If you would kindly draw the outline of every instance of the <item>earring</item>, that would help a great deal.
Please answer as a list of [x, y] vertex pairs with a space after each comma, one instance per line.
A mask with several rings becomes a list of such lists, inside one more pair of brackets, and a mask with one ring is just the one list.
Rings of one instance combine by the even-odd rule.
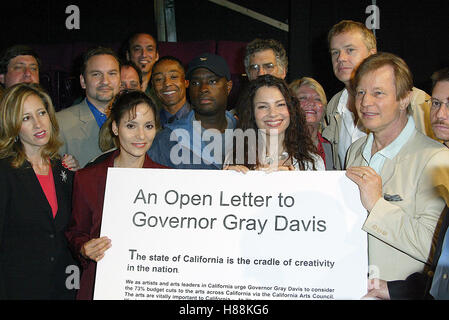
[[14, 139], [14, 142], [18, 142], [19, 141], [19, 137], [17, 135]]

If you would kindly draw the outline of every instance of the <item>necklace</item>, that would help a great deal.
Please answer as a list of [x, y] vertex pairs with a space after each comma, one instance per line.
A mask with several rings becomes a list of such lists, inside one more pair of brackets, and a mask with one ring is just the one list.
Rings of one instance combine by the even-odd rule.
[[[278, 157], [278, 162], [280, 161], [284, 161], [288, 159], [288, 152], [285, 151], [281, 153]], [[270, 165], [274, 163], [274, 160], [272, 156], [270, 156], [266, 158], [266, 161], [268, 165]]]

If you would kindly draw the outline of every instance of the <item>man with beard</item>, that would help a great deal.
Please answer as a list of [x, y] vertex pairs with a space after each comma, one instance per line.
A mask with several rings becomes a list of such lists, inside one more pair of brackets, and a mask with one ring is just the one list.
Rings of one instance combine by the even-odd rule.
[[193, 59], [189, 64], [186, 78], [189, 82], [189, 93], [192, 110], [179, 120], [167, 124], [165, 128], [157, 135], [148, 153], [154, 161], [172, 168], [185, 169], [222, 169], [224, 155], [226, 150], [225, 129], [234, 130], [237, 121], [227, 109], [227, 99], [232, 88], [231, 75], [226, 61], [220, 56], [208, 53], [204, 53]]
[[261, 39], [257, 38], [247, 44], [244, 60], [245, 69], [249, 80], [253, 80], [262, 75], [269, 74], [281, 79], [285, 79], [288, 69], [288, 58], [285, 50], [282, 44], [278, 41], [274, 39]]
[[99, 147], [99, 131], [107, 117], [105, 112], [108, 105], [120, 89], [120, 62], [118, 57], [112, 49], [102, 47], [98, 47], [89, 51], [85, 54], [80, 76], [81, 87], [85, 89], [86, 97], [81, 103], [60, 111], [56, 114], [60, 129], [60, 138], [64, 143], [60, 150], [60, 154], [69, 154], [74, 156], [79, 162], [80, 167], [84, 167], [86, 163], [97, 156], [102, 153]]
[[142, 76], [142, 90], [148, 95], [153, 95], [151, 91], [151, 83], [150, 81], [152, 73], [152, 68], [155, 63], [159, 58], [159, 56], [156, 39], [148, 33], [136, 33], [129, 38], [127, 46], [126, 55], [126, 59], [135, 63], [137, 67], [141, 70]]

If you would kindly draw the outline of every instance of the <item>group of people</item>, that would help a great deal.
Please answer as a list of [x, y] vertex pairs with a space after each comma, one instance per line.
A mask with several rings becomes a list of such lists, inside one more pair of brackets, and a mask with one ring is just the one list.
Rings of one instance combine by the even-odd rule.
[[[449, 238], [446, 234], [449, 173], [449, 68], [434, 72], [431, 96], [413, 86], [412, 73], [403, 59], [391, 53], [377, 52], [375, 35], [361, 23], [344, 19], [332, 27], [327, 37], [334, 75], [344, 84], [344, 89], [327, 101], [325, 90], [314, 78], [306, 77], [287, 83], [288, 57], [281, 43], [272, 39], [256, 39], [247, 44], [244, 62], [248, 81], [241, 90], [236, 106], [228, 106], [228, 98], [233, 86], [229, 68], [224, 58], [213, 53], [204, 53], [191, 60], [186, 69], [176, 55], [159, 57], [156, 38], [146, 33], [134, 34], [128, 41], [124, 60], [111, 49], [98, 46], [85, 54], [80, 73], [80, 82], [86, 97], [73, 106], [56, 112], [49, 96], [39, 85], [40, 59], [28, 46], [14, 46], [5, 52], [0, 63], [0, 82], [4, 85], [0, 106], [0, 299], [92, 299], [96, 266], [112, 245], [112, 239], [100, 236], [100, 231], [107, 171], [108, 167], [181, 169], [233, 170], [244, 173], [253, 170], [346, 170], [346, 176], [359, 186], [361, 202], [368, 215], [362, 229], [368, 233], [368, 258], [370, 266], [367, 297], [383, 299], [448, 299]], [[79, 290], [67, 284], [68, 266], [78, 266], [82, 272]]]

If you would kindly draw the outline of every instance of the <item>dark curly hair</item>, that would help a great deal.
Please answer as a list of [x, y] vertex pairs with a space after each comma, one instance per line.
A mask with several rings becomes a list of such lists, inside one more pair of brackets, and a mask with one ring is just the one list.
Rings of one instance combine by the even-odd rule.
[[[284, 144], [284, 148], [288, 154], [288, 159], [296, 160], [300, 170], [305, 170], [310, 162], [314, 171], [316, 170], [314, 154], [318, 154], [306, 126], [305, 114], [299, 106], [299, 102], [295, 96], [291, 93], [286, 82], [271, 75], [263, 75], [249, 82], [242, 92], [237, 103], [236, 109], [239, 120], [238, 128], [244, 132], [249, 129], [258, 132], [258, 129], [255, 118], [255, 113], [254, 98], [259, 88], [264, 87], [274, 87], [278, 89], [284, 97], [290, 116], [290, 123], [285, 133]], [[236, 158], [235, 151], [232, 159], [234, 164], [244, 165], [253, 170], [260, 164], [257, 156], [256, 163], [250, 163], [254, 161], [249, 161], [249, 153], [258, 155], [259, 142], [260, 136], [256, 135], [256, 144], [249, 144], [248, 138], [244, 140], [244, 159], [243, 163]]]

